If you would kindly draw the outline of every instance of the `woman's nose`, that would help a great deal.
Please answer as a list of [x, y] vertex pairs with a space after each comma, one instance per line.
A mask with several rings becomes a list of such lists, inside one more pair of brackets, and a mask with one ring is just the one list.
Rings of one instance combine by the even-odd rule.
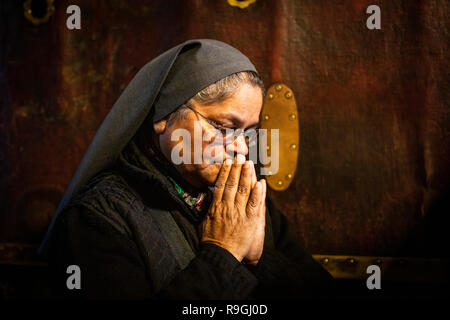
[[241, 154], [245, 156], [246, 157], [247, 156], [249, 151], [248, 148], [245, 137], [243, 135], [239, 135], [234, 141], [233, 143], [226, 145], [226, 149], [227, 153], [231, 153], [232, 152], [236, 154]]

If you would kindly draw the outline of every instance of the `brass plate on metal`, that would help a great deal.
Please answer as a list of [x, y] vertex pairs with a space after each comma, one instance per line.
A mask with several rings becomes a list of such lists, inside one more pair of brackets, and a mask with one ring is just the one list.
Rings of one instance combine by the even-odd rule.
[[267, 182], [270, 187], [275, 190], [280, 191], [287, 189], [293, 180], [296, 172], [298, 158], [300, 134], [298, 118], [298, 111], [296, 102], [293, 91], [285, 84], [277, 83], [268, 88], [260, 118], [261, 129], [267, 129], [267, 157], [271, 158], [271, 162], [266, 164], [267, 160], [263, 157], [264, 169], [277, 167], [272, 163], [276, 157], [276, 144], [272, 145], [272, 129], [279, 129], [278, 158], [278, 170], [273, 172], [267, 171], [268, 175], [265, 176]]
[[26, 0], [23, 5], [24, 9], [24, 16], [31, 22], [35, 25], [39, 25], [48, 21], [50, 17], [55, 11], [54, 0]]
[[400, 282], [431, 283], [442, 283], [448, 280], [448, 272], [450, 265], [450, 261], [447, 259], [423, 258], [395, 257], [354, 256], [334, 255], [313, 255], [313, 258], [323, 266], [334, 278], [343, 279], [359, 279], [364, 281], [371, 275], [367, 273], [367, 268], [372, 265], [376, 265], [380, 268], [382, 281], [384, 280]]
[[227, 0], [228, 4], [235, 7], [238, 7], [242, 9], [246, 8], [250, 5], [256, 2], [256, 0]]

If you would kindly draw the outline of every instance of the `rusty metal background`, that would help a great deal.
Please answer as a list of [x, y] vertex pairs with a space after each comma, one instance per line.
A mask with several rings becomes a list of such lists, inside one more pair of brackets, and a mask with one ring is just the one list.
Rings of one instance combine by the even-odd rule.
[[[55, 12], [47, 23], [36, 26], [24, 18], [22, 1], [1, 1], [0, 94], [0, 242], [35, 244], [39, 242], [53, 212], [96, 129], [123, 89], [141, 66], [163, 51], [189, 38], [215, 38], [229, 43], [248, 55], [261, 73], [267, 87], [280, 81], [292, 88], [297, 101], [301, 135], [298, 164], [294, 181], [285, 192], [269, 192], [278, 207], [286, 213], [296, 234], [310, 252], [321, 254], [391, 256], [449, 257], [445, 234], [448, 229], [450, 161], [449, 55], [450, 1], [426, 1], [392, 0], [376, 1], [381, 9], [381, 30], [367, 30], [365, 9], [374, 1], [357, 0], [333, 2], [321, 0], [259, 0], [244, 9], [230, 6], [226, 0], [87, 1], [55, 1]], [[81, 30], [67, 30], [65, 10], [72, 3], [81, 7]]]

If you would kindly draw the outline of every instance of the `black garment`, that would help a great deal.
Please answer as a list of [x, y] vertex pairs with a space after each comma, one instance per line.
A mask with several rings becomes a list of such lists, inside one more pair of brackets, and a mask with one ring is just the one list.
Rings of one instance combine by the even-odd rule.
[[[289, 231], [286, 218], [268, 201], [266, 216], [266, 233], [263, 254], [256, 269], [250, 270], [226, 250], [214, 245], [201, 245], [197, 234], [198, 220], [178, 196], [166, 173], [151, 162], [145, 164], [145, 170], [138, 159], [127, 158], [122, 155], [114, 167], [96, 176], [72, 201], [57, 219], [50, 243], [50, 263], [54, 273], [54, 284], [59, 296], [71, 296], [89, 298], [120, 298], [215, 299], [289, 298], [310, 297], [329, 292], [332, 284], [332, 277], [301, 248]], [[171, 214], [195, 255], [187, 267], [182, 270], [178, 268], [171, 250], [154, 219], [157, 214]], [[81, 267], [81, 290], [68, 290], [66, 286], [67, 267], [74, 264]]]

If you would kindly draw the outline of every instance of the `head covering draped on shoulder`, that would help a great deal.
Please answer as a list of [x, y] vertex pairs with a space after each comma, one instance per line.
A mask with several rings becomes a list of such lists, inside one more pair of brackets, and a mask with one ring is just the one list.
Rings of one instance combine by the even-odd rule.
[[234, 73], [245, 71], [256, 71], [255, 67], [246, 56], [236, 49], [225, 43], [216, 40], [206, 39], [196, 39], [187, 41], [170, 49], [149, 62], [140, 70], [125, 89], [104, 120], [88, 148], [65, 193], [52, 220], [40, 249], [43, 252], [50, 237], [51, 232], [57, 217], [80, 187], [96, 174], [113, 163], [126, 145], [132, 138], [152, 110], [153, 114], [153, 121], [158, 121], [171, 113], [204, 88]]

